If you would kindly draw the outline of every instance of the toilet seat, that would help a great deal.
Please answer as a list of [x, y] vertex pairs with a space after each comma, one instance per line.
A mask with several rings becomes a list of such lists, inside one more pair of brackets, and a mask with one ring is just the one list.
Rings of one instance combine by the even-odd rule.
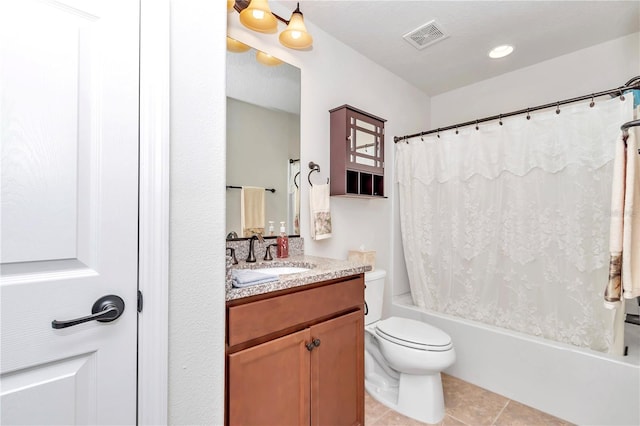
[[405, 318], [393, 317], [384, 320], [378, 321], [375, 326], [376, 334], [381, 338], [399, 345], [410, 348], [427, 351], [435, 351], [439, 352], [449, 350], [453, 347], [451, 339], [446, 333], [439, 329], [428, 324], [418, 321]]

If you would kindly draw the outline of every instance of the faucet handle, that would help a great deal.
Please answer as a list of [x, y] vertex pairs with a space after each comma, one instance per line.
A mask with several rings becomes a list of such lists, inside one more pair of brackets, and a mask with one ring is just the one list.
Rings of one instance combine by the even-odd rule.
[[235, 249], [231, 247], [227, 247], [226, 250], [226, 251], [230, 251], [230, 254], [232, 258], [232, 263], [234, 264], [238, 264], [238, 261], [235, 254]]
[[277, 244], [270, 244], [266, 246], [265, 255], [263, 259], [263, 260], [268, 261], [274, 260], [271, 254], [270, 249], [273, 246], [277, 246]]

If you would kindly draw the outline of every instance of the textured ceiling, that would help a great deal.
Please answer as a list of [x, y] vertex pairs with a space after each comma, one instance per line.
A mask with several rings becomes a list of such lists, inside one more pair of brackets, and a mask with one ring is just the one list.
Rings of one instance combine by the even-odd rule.
[[[299, 3], [306, 20], [407, 81], [432, 96], [597, 44], [640, 31], [640, 1], [436, 1], [306, 0]], [[416, 49], [403, 39], [403, 35], [434, 19], [450, 37], [421, 50]], [[511, 44], [515, 46], [514, 54], [497, 60], [488, 59], [487, 52], [498, 44]], [[297, 1], [273, 1], [287, 10], [295, 9]]]

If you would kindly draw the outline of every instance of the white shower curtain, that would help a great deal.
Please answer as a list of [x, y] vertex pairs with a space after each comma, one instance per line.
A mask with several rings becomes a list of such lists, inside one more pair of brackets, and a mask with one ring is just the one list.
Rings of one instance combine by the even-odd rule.
[[629, 95], [626, 100], [613, 99], [599, 102], [592, 108], [587, 104], [563, 106], [559, 115], [553, 110], [530, 114], [530, 121], [523, 115], [488, 123], [448, 132], [396, 144], [396, 176], [399, 187], [400, 214], [403, 245], [413, 300], [416, 305], [431, 310], [601, 351], [610, 351], [613, 345], [615, 312], [603, 308], [603, 293], [608, 277], [608, 252], [611, 194], [612, 161], [620, 124], [632, 118], [632, 100]]

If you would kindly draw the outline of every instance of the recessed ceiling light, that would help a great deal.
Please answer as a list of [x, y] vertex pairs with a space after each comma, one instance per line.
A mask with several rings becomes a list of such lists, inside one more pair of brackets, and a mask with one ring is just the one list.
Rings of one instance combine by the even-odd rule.
[[513, 46], [509, 45], [502, 45], [494, 48], [488, 53], [489, 57], [495, 59], [504, 57], [512, 53], [514, 49]]

